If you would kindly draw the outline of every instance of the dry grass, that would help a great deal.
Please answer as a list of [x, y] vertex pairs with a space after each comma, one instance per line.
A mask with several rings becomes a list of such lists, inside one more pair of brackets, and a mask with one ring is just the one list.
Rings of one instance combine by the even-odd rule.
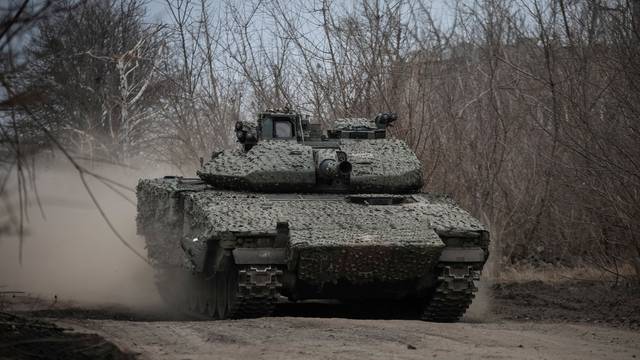
[[553, 265], [543, 266], [522, 265], [510, 266], [494, 272], [489, 278], [489, 282], [498, 284], [515, 283], [521, 283], [535, 281], [539, 281], [547, 283], [558, 283], [570, 281], [612, 282], [630, 280], [635, 278], [635, 271], [633, 266], [629, 264], [620, 268], [620, 273], [618, 277], [612, 273], [592, 266], [582, 265], [584, 266], [569, 267]]

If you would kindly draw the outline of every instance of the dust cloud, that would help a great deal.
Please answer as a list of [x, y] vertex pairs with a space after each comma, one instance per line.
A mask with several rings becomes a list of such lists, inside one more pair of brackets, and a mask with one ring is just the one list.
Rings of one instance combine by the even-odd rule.
[[[89, 305], [119, 304], [133, 308], [144, 308], [161, 307], [161, 302], [155, 289], [153, 272], [150, 266], [122, 244], [109, 228], [94, 205], [74, 168], [58, 155], [54, 160], [39, 159], [37, 166], [37, 186], [44, 212], [43, 218], [33, 195], [28, 206], [28, 221], [25, 225], [25, 230], [22, 265], [18, 264], [19, 241], [17, 236], [0, 235], [0, 290], [23, 291], [47, 301], [69, 301]], [[144, 240], [136, 235], [135, 220], [135, 194], [127, 190], [122, 191], [134, 202], [134, 205], [91, 176], [87, 176], [87, 181], [105, 212], [119, 233], [140, 253], [146, 255]], [[91, 166], [91, 171], [134, 188], [139, 177], [158, 176], [168, 169], [135, 170], [113, 165]], [[9, 192], [15, 209], [17, 209], [17, 184], [10, 184]]]
[[[153, 269], [122, 244], [109, 228], [94, 205], [83, 185], [76, 170], [65, 160], [59, 156], [54, 159], [39, 159], [37, 167], [37, 186], [44, 212], [43, 218], [34, 196], [30, 196], [23, 248], [23, 260], [21, 266], [18, 259], [19, 243], [17, 236], [0, 235], [0, 291], [22, 291], [47, 301], [69, 301], [83, 305], [121, 305], [136, 309], [153, 310], [162, 308], [162, 303], [155, 287]], [[119, 233], [140, 253], [146, 255], [143, 239], [136, 235], [135, 217], [136, 206], [90, 176], [86, 176], [87, 182], [107, 215]], [[151, 167], [133, 169], [112, 165], [91, 166], [92, 171], [133, 188], [139, 178], [160, 176], [177, 172], [167, 168]], [[485, 270], [475, 298], [464, 319], [471, 322], [486, 321], [491, 311], [491, 258]], [[17, 210], [17, 184], [8, 184], [13, 204]], [[124, 189], [125, 195], [135, 203], [135, 194]]]
[[478, 290], [475, 294], [475, 298], [467, 310], [463, 319], [468, 322], [485, 322], [493, 320], [494, 315], [491, 310], [492, 300], [492, 293], [490, 280], [483, 279], [477, 284]]
[[498, 261], [500, 258], [500, 248], [498, 244], [499, 239], [493, 238], [489, 245], [489, 251], [490, 255], [487, 260], [483, 268], [481, 275], [481, 280], [476, 285], [478, 288], [474, 299], [464, 316], [464, 321], [475, 322], [486, 322], [495, 320], [495, 314], [493, 310], [493, 292], [492, 288], [496, 281], [496, 277], [499, 266]]

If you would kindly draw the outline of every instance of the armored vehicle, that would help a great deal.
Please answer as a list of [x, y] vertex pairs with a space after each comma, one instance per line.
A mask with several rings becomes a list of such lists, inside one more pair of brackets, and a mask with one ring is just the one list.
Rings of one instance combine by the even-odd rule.
[[485, 227], [448, 197], [421, 192], [423, 184], [421, 163], [405, 142], [387, 136], [387, 130], [398, 117], [392, 113], [380, 113], [373, 120], [357, 118], [337, 119], [332, 128], [324, 131], [305, 116], [287, 109], [276, 109], [259, 113], [256, 122], [238, 122], [235, 127], [239, 149], [215, 152], [197, 172], [198, 178], [172, 177], [141, 180], [137, 186], [138, 207], [137, 224], [139, 234], [145, 236], [149, 259], [158, 270], [159, 291], [169, 303], [215, 319], [268, 316], [281, 300], [332, 299], [353, 303], [372, 302], [400, 307], [410, 303], [419, 306], [418, 318], [431, 321], [456, 321], [462, 316], [474, 297], [475, 285], [488, 255], [489, 234]]

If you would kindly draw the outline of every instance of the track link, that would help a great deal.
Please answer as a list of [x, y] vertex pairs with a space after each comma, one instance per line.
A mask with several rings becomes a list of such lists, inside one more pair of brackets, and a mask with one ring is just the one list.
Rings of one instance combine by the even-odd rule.
[[463, 315], [471, 303], [477, 290], [474, 284], [474, 280], [479, 280], [479, 271], [475, 270], [470, 266], [455, 266], [443, 265], [441, 268], [441, 275], [438, 277], [439, 283], [429, 301], [426, 305], [422, 314], [421, 319], [426, 321], [443, 322], [455, 322]]
[[252, 265], [241, 268], [238, 272], [238, 291], [236, 292], [235, 299], [230, 307], [230, 312], [228, 317], [236, 319], [243, 318], [252, 318], [270, 316], [274, 310], [277, 299], [279, 289], [282, 285], [281, 282], [282, 270], [276, 268], [271, 266], [262, 266]]
[[184, 315], [190, 318], [203, 319], [233, 319], [262, 317], [271, 315], [277, 302], [279, 291], [282, 286], [281, 280], [283, 271], [274, 266], [260, 265], [234, 266], [206, 277], [202, 274], [192, 274], [184, 269], [178, 268], [163, 269], [156, 274], [156, 283], [163, 300]]

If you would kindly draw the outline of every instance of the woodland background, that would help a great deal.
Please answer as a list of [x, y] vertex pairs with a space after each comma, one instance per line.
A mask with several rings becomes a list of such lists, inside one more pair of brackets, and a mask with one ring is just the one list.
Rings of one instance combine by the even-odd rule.
[[[129, 192], [128, 187], [93, 171], [94, 164], [107, 163], [129, 166], [136, 161], [169, 164], [191, 176], [200, 156], [207, 158], [213, 149], [234, 147], [233, 123], [263, 109], [288, 105], [326, 124], [339, 117], [371, 117], [382, 111], [396, 111], [400, 119], [391, 132], [409, 143], [424, 164], [425, 191], [446, 192], [491, 228], [494, 258], [498, 269], [519, 264], [594, 267], [621, 277], [640, 277], [640, 0], [467, 0], [452, 1], [404, 0], [311, 1], [297, 0], [179, 0], [162, 2], [138, 0], [12, 0], [0, 8], [0, 234], [23, 234], [28, 213], [26, 204], [38, 201], [38, 156], [62, 156], [71, 162], [81, 178], [92, 177], [120, 192]], [[152, 18], [150, 9], [161, 9], [163, 15]]]

